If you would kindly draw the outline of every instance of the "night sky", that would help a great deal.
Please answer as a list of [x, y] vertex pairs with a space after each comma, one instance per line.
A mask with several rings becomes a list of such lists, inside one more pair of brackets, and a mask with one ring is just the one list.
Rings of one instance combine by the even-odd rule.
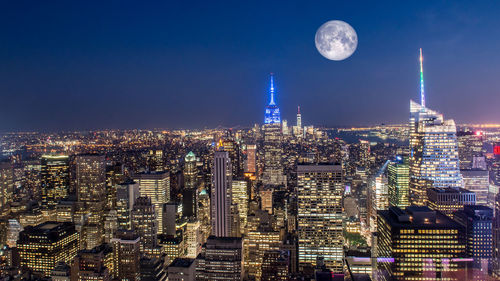
[[[270, 71], [275, 73], [277, 96], [283, 119], [294, 125], [297, 105], [301, 106], [303, 124], [331, 126], [408, 122], [409, 99], [419, 100], [418, 48], [423, 47], [427, 105], [460, 122], [500, 122], [500, 3], [496, 1], [409, 1], [382, 2], [378, 1], [162, 1], [154, 4], [149, 1], [16, 1], [0, 1], [0, 130], [60, 130], [116, 128], [197, 128], [223, 126], [245, 126], [263, 122]], [[316, 51], [313, 37], [320, 24], [334, 19], [346, 21], [357, 31], [359, 41], [357, 51], [347, 60], [338, 62], [325, 59]]]

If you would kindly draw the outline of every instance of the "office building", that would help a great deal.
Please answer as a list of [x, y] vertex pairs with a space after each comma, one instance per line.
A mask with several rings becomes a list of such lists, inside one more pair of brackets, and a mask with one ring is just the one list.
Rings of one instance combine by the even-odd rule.
[[116, 205], [117, 217], [118, 229], [127, 230], [132, 230], [131, 219], [131, 213], [136, 200], [140, 196], [138, 183], [130, 180], [120, 184], [116, 185]]
[[105, 202], [106, 198], [106, 174], [105, 155], [94, 155], [90, 154], [88, 155], [80, 155], [76, 156], [76, 184], [78, 197], [78, 201], [83, 202], [88, 204]]
[[184, 187], [182, 190], [182, 195], [183, 215], [187, 217], [196, 217], [197, 213], [198, 201], [198, 172], [196, 164], [196, 155], [191, 151], [184, 157], [184, 168], [183, 172], [184, 178]]
[[474, 157], [482, 156], [483, 144], [483, 132], [479, 131], [474, 132], [469, 130], [457, 132], [458, 150], [461, 170], [467, 170], [473, 168], [473, 161]]
[[245, 168], [244, 172], [246, 173], [255, 174], [257, 171], [257, 165], [256, 156], [257, 146], [254, 144], [248, 144], [247, 143], [245, 153], [246, 151], [246, 157]]
[[390, 162], [388, 159], [384, 164], [379, 170], [375, 176], [369, 181], [369, 191], [368, 189], [369, 197], [368, 203], [369, 207], [369, 218], [370, 232], [376, 232], [377, 214], [377, 210], [384, 210], [388, 209], [389, 205], [388, 183], [388, 179], [386, 175], [386, 171]]
[[256, 229], [249, 229], [244, 239], [244, 261], [245, 271], [249, 277], [255, 278], [256, 280], [260, 280], [262, 276], [262, 270], [264, 255], [267, 251], [276, 251], [280, 249], [282, 238], [280, 231], [276, 231], [268, 226], [261, 225]]
[[156, 213], [157, 219], [157, 224], [159, 233], [162, 233], [163, 227], [163, 211], [162, 207], [164, 203], [170, 202], [170, 173], [165, 171], [159, 172], [147, 172], [136, 174], [133, 176], [134, 181], [138, 183], [139, 187], [139, 192], [141, 197], [149, 197], [154, 207]]
[[61, 200], [67, 197], [69, 193], [70, 180], [69, 169], [69, 156], [63, 155], [43, 155], [41, 159], [40, 182], [42, 194], [42, 205], [46, 207], [53, 208]]
[[489, 180], [489, 170], [473, 169], [467, 170], [461, 170], [462, 175], [464, 183], [464, 188], [476, 194], [476, 204], [480, 205], [487, 206], [488, 202], [489, 186], [490, 185]]
[[377, 247], [378, 254], [377, 263], [376, 280], [458, 280], [451, 277], [459, 270], [461, 259], [465, 257], [465, 239], [462, 226], [438, 211], [432, 210], [424, 206], [411, 206], [403, 210], [397, 207], [392, 207], [388, 210], [378, 211], [378, 224]]
[[232, 197], [232, 204], [237, 207], [238, 213], [238, 217], [240, 229], [240, 233], [244, 233], [247, 221], [248, 209], [249, 196], [249, 192], [248, 181], [243, 179], [237, 179], [232, 181], [232, 191], [231, 189]]
[[75, 256], [78, 250], [78, 245], [79, 235], [75, 228], [74, 224], [67, 222], [60, 223], [54, 222], [46, 222], [36, 226], [27, 226], [19, 235], [19, 239], [17, 245], [19, 252], [20, 266], [29, 268], [34, 272], [43, 276], [50, 276], [52, 269], [60, 262], [70, 263]]
[[2, 208], [8, 203], [12, 201], [14, 188], [14, 173], [13, 168], [11, 163], [5, 161], [0, 163], [0, 208]]
[[454, 212], [461, 210], [467, 205], [476, 205], [476, 194], [472, 192], [462, 188], [428, 188], [427, 191], [427, 205], [430, 209], [434, 210], [439, 211], [444, 214], [452, 217]]
[[168, 279], [170, 281], [196, 281], [196, 264], [195, 259], [183, 258], [177, 258], [167, 267]]
[[157, 236], [158, 230], [157, 219], [155, 209], [149, 197], [138, 197], [135, 201], [131, 214], [132, 229], [140, 238], [140, 246], [141, 254], [145, 256], [151, 257], [155, 256], [155, 249], [158, 253], [157, 244]]
[[343, 243], [344, 245], [343, 232], [342, 196], [344, 192], [344, 188], [341, 165], [329, 164], [318, 164], [316, 165], [297, 165], [297, 180], [298, 184], [297, 189], [298, 211], [297, 225], [299, 250], [299, 264], [301, 267], [310, 266], [316, 266], [316, 259], [323, 258], [326, 266], [335, 272], [343, 272]]
[[106, 244], [103, 244], [90, 250], [83, 250], [79, 251], [72, 263], [71, 272], [71, 281], [90, 281], [92, 280], [107, 281], [112, 281], [112, 275], [111, 271], [113, 266], [112, 264], [113, 260], [113, 250], [111, 246]]
[[219, 151], [215, 151], [214, 156], [212, 185], [211, 208], [211, 214], [212, 234], [217, 237], [228, 237], [231, 233], [231, 207], [232, 199], [231, 195], [232, 181], [232, 176], [231, 163], [228, 152], [220, 150]]
[[396, 159], [390, 162], [387, 169], [388, 184], [389, 204], [391, 206], [395, 206], [401, 208], [406, 208], [409, 204], [409, 172], [408, 159], [397, 155]]
[[445, 120], [443, 115], [426, 107], [423, 82], [422, 53], [420, 53], [421, 73], [421, 104], [410, 100], [410, 123], [409, 134], [410, 152], [409, 163], [410, 185], [410, 203], [416, 205], [424, 205], [426, 198], [426, 189], [430, 187], [444, 188], [449, 187], [463, 187], [462, 178], [459, 169], [458, 147], [456, 136], [456, 126], [454, 120]]
[[165, 266], [161, 258], [149, 257], [142, 257], [140, 260], [140, 281], [167, 281], [167, 274]]
[[264, 252], [263, 256], [261, 269], [262, 275], [260, 279], [262, 281], [285, 281], [289, 280], [290, 276], [290, 255], [289, 251], [279, 250], [270, 250]]
[[140, 237], [132, 231], [119, 231], [116, 237], [111, 240], [111, 242], [113, 249], [113, 278], [120, 280], [140, 280]]
[[479, 205], [470, 205], [464, 207], [464, 209], [454, 213], [454, 220], [461, 224], [465, 228], [466, 238], [466, 252], [468, 257], [473, 258], [474, 267], [483, 268], [486, 273], [492, 257], [493, 239], [493, 226], [494, 210], [488, 207]]
[[196, 258], [197, 268], [197, 280], [234, 280], [232, 281], [242, 280], [244, 274], [242, 254], [242, 242], [241, 238], [231, 237], [220, 237], [210, 236], [203, 248], [202, 253]]

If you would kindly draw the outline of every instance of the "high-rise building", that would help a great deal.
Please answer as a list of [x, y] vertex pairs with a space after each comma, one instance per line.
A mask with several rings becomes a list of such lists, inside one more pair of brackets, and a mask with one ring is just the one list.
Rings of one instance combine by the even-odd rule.
[[485, 206], [488, 204], [489, 186], [490, 185], [489, 180], [489, 170], [473, 169], [469, 169], [467, 170], [461, 170], [462, 175], [464, 184], [464, 188], [476, 194], [476, 204]]
[[290, 255], [289, 251], [279, 250], [270, 250], [264, 252], [262, 263], [261, 271], [262, 271], [261, 281], [285, 281], [289, 280], [290, 274]]
[[0, 208], [4, 207], [7, 203], [12, 201], [13, 194], [14, 188], [14, 175], [13, 168], [11, 163], [6, 161], [2, 161], [4, 162], [0, 162]]
[[468, 257], [473, 258], [473, 263], [475, 267], [483, 268], [486, 273], [487, 271], [492, 257], [493, 237], [493, 209], [485, 206], [477, 205], [464, 206], [464, 209], [454, 213], [454, 220], [461, 224], [465, 228], [466, 238], [466, 252]]
[[78, 245], [79, 235], [75, 228], [74, 224], [67, 222], [60, 223], [52, 222], [48, 222], [35, 226], [28, 226], [20, 233], [17, 245], [19, 251], [20, 267], [26, 267], [43, 276], [50, 276], [52, 269], [60, 262], [70, 263], [77, 253], [78, 249]]
[[140, 238], [140, 248], [142, 255], [146, 256], [151, 257], [155, 256], [155, 250], [157, 250], [157, 239], [158, 227], [155, 209], [149, 197], [138, 197], [135, 201], [131, 214], [132, 229]]
[[387, 169], [388, 177], [388, 186], [389, 202], [390, 206], [395, 206], [401, 208], [406, 208], [409, 204], [409, 167], [406, 159], [401, 156], [397, 156], [396, 159], [390, 162]]
[[298, 106], [297, 117], [296, 125], [298, 128], [302, 128], [302, 122], [301, 117], [300, 106]]
[[221, 139], [219, 143], [219, 149], [223, 148], [223, 150], [228, 152], [231, 163], [232, 176], [235, 178], [242, 176], [242, 166], [240, 148], [239, 144], [235, 141], [230, 139]]
[[17, 246], [17, 241], [19, 238], [19, 233], [24, 230], [23, 229], [23, 228], [16, 219], [9, 219], [8, 221], [6, 237], [6, 244], [11, 248], [13, 248]]
[[183, 215], [186, 217], [196, 217], [197, 213], [198, 201], [198, 172], [196, 164], [196, 155], [191, 151], [184, 157], [184, 168], [183, 172], [184, 184], [182, 191], [182, 195]]
[[139, 191], [139, 185], [135, 181], [129, 180], [116, 186], [116, 201], [117, 221], [119, 229], [127, 230], [131, 230], [131, 212], [133, 208], [136, 199], [140, 196]]
[[495, 277], [500, 278], [500, 193], [496, 195], [495, 206], [495, 215], [493, 223], [493, 254], [492, 252], [493, 260], [492, 268], [494, 278]]
[[281, 122], [280, 112], [279, 108], [276, 104], [275, 99], [274, 76], [273, 73], [272, 75], [271, 73], [270, 80], [270, 86], [269, 91], [270, 97], [269, 104], [266, 106], [264, 123], [267, 124], [280, 124]]
[[265, 120], [263, 128], [264, 134], [264, 165], [263, 184], [278, 185], [284, 184], [284, 180], [282, 162], [282, 140], [283, 136], [282, 131], [280, 114], [279, 109], [275, 103], [274, 96], [275, 95], [274, 80], [273, 75], [271, 75], [271, 83], [269, 92], [270, 94], [270, 100], [269, 104], [266, 108]]
[[341, 165], [337, 164], [318, 164], [316, 165], [297, 165], [297, 175], [298, 225], [299, 263], [301, 267], [308, 266], [316, 266], [316, 262], [318, 258], [323, 258], [326, 266], [334, 272], [343, 272], [343, 260], [344, 254], [343, 247], [344, 243], [343, 234], [343, 224], [342, 197], [344, 190]]
[[254, 144], [247, 144], [246, 147], [246, 157], [245, 168], [244, 172], [246, 173], [250, 173], [254, 174], [257, 172], [256, 159], [256, 154], [257, 146]]
[[430, 187], [462, 187], [462, 178], [459, 169], [458, 147], [456, 136], [456, 126], [453, 120], [444, 120], [443, 115], [426, 107], [425, 102], [423, 74], [423, 56], [420, 48], [420, 67], [421, 89], [421, 105], [410, 100], [410, 126], [409, 131], [410, 153], [409, 163], [410, 175], [410, 203], [416, 205], [424, 205], [426, 197], [426, 189]]
[[90, 250], [80, 250], [73, 261], [71, 269], [71, 281], [90, 281], [94, 280], [105, 281], [111, 281], [112, 279], [111, 273], [113, 258], [111, 245], [103, 244]]
[[211, 206], [211, 214], [212, 234], [217, 237], [228, 237], [231, 233], [231, 207], [232, 199], [231, 195], [232, 179], [231, 161], [227, 151], [220, 150], [215, 152], [214, 155], [212, 187]]
[[89, 154], [87, 155], [80, 155], [76, 156], [76, 184], [78, 197], [78, 201], [83, 202], [88, 204], [105, 202], [106, 198], [106, 168], [104, 155], [95, 155]]
[[282, 238], [282, 236], [279, 231], [276, 231], [270, 227], [261, 225], [256, 229], [249, 229], [244, 239], [245, 263], [244, 261], [245, 268], [245, 272], [251, 277], [255, 278], [256, 280], [260, 280], [262, 276], [262, 268], [264, 255], [267, 251], [274, 250], [276, 251], [280, 249]]
[[424, 206], [409, 206], [404, 211], [397, 207], [392, 207], [388, 210], [378, 211], [378, 224], [377, 247], [378, 254], [377, 263], [376, 280], [458, 280], [451, 277], [458, 271], [460, 259], [465, 257], [465, 240], [463, 234], [463, 227], [438, 211], [434, 211]]
[[458, 150], [460, 163], [460, 169], [463, 170], [472, 169], [473, 161], [474, 157], [482, 156], [483, 155], [482, 151], [483, 147], [483, 133], [480, 131], [472, 132], [474, 131], [457, 131]]
[[196, 273], [197, 277], [196, 280], [234, 280], [232, 281], [242, 280], [244, 274], [242, 254], [242, 242], [241, 238], [231, 237], [218, 237], [210, 236], [203, 248], [202, 252], [196, 259], [197, 266]]
[[369, 223], [371, 232], [375, 232], [377, 228], [376, 226], [377, 218], [377, 210], [385, 210], [389, 208], [388, 180], [386, 174], [387, 167], [390, 162], [388, 159], [373, 178], [369, 181], [369, 198], [368, 202], [370, 206], [368, 211], [370, 215]]
[[140, 237], [132, 231], [119, 231], [116, 237], [112, 239], [111, 243], [113, 247], [113, 277], [118, 280], [133, 280], [137, 281], [140, 280]]
[[136, 174], [134, 176], [134, 181], [138, 183], [139, 187], [140, 196], [145, 198], [145, 196], [149, 197], [155, 209], [156, 214], [157, 218], [157, 224], [159, 233], [162, 233], [163, 227], [163, 211], [162, 207], [164, 203], [170, 202], [170, 173], [166, 171], [162, 171], [160, 172], [148, 172]]
[[200, 221], [196, 219], [192, 218], [187, 222], [186, 229], [185, 240], [187, 251], [186, 257], [191, 258], [196, 258], [197, 256], [201, 251], [202, 241], [201, 228]]
[[70, 179], [69, 170], [69, 156], [63, 155], [42, 155], [41, 160], [40, 180], [42, 195], [42, 205], [46, 207], [54, 207], [61, 200], [67, 197], [69, 192]]
[[191, 151], [185, 156], [184, 161], [184, 168], [183, 172], [184, 178], [184, 188], [189, 189], [197, 188], [197, 179], [198, 171], [196, 162], [196, 155]]
[[452, 218], [454, 212], [461, 210], [463, 210], [464, 206], [476, 204], [476, 195], [475, 193], [462, 188], [428, 188], [427, 191], [427, 205], [430, 209], [438, 211]]
[[232, 181], [232, 191], [231, 189], [232, 197], [232, 204], [236, 206], [238, 210], [238, 216], [240, 228], [240, 233], [244, 233], [246, 227], [248, 211], [249, 194], [248, 181], [243, 179], [237, 179]]

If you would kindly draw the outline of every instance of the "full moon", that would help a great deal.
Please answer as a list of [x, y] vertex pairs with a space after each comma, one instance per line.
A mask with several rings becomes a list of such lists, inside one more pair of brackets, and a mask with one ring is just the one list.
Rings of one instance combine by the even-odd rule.
[[336, 20], [325, 22], [317, 31], [315, 37], [315, 44], [317, 49], [321, 55], [330, 60], [339, 61], [343, 60], [351, 56], [357, 48], [358, 39], [355, 31], [347, 22]]

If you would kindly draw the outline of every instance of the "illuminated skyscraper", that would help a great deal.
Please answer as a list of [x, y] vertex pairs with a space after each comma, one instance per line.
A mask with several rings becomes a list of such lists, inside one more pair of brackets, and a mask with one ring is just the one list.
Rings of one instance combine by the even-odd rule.
[[246, 147], [246, 152], [245, 173], [251, 173], [255, 174], [257, 170], [256, 165], [256, 154], [257, 146], [254, 144], [248, 144]]
[[473, 258], [475, 267], [483, 268], [486, 273], [488, 270], [488, 266], [492, 258], [493, 226], [492, 224], [494, 215], [493, 209], [485, 206], [475, 205], [464, 206], [464, 209], [456, 212], [453, 216], [454, 220], [461, 224], [465, 228], [466, 238], [466, 250], [467, 256]]
[[79, 235], [75, 228], [74, 224], [67, 222], [61, 223], [51, 222], [47, 222], [36, 226], [28, 226], [20, 233], [17, 245], [19, 252], [20, 263], [21, 267], [26, 267], [43, 276], [50, 276], [51, 270], [60, 262], [70, 263], [78, 252], [78, 245]]
[[476, 197], [476, 204], [480, 205], [487, 206], [488, 202], [489, 188], [490, 183], [489, 182], [489, 170], [472, 169], [467, 170], [461, 170], [462, 175], [464, 184], [464, 188], [470, 191], [475, 193]]
[[183, 172], [184, 176], [184, 188], [189, 189], [197, 188], [197, 173], [198, 175], [196, 164], [196, 155], [191, 151], [185, 156], [184, 161], [184, 168]]
[[389, 207], [388, 181], [386, 174], [386, 169], [390, 162], [388, 159], [373, 178], [369, 181], [369, 195], [370, 193], [368, 204], [369, 202], [370, 208], [368, 211], [370, 215], [369, 223], [371, 232], [376, 232], [377, 226], [377, 211], [382, 210], [387, 210]]
[[6, 204], [12, 201], [13, 192], [14, 188], [14, 176], [12, 164], [10, 162], [4, 161], [6, 162], [0, 162], [0, 208], [1, 208]]
[[396, 206], [400, 208], [406, 208], [409, 204], [409, 171], [408, 160], [400, 156], [399, 155], [396, 159], [390, 162], [387, 169], [388, 175], [388, 186], [389, 200], [390, 206]]
[[480, 131], [475, 132], [469, 131], [458, 131], [457, 134], [458, 148], [460, 163], [460, 169], [472, 169], [473, 159], [474, 157], [483, 156], [482, 150], [483, 146], [483, 133]]
[[131, 230], [132, 227], [131, 222], [131, 212], [133, 208], [136, 199], [140, 196], [139, 191], [139, 186], [137, 182], [132, 181], [128, 181], [123, 183], [116, 186], [116, 205], [118, 229]]
[[270, 79], [270, 86], [269, 90], [270, 98], [269, 103], [266, 107], [265, 114], [265, 118], [264, 123], [267, 124], [279, 124], [281, 123], [280, 112], [279, 107], [275, 104], [275, 99], [274, 77], [272, 73]]
[[210, 236], [203, 248], [202, 253], [198, 256], [196, 261], [197, 265], [196, 273], [197, 277], [196, 280], [204, 280], [208, 281], [213, 280], [224, 280], [233, 281], [242, 280], [244, 272], [243, 268], [242, 249], [242, 242], [241, 238], [231, 237], [218, 237]]
[[135, 201], [131, 214], [132, 230], [139, 235], [140, 239], [140, 247], [142, 255], [153, 257], [154, 253], [157, 248], [157, 238], [158, 228], [156, 214], [155, 209], [149, 197], [138, 197]]
[[270, 124], [266, 124], [263, 126], [264, 134], [264, 168], [262, 182], [266, 185], [280, 185], [285, 183], [285, 178], [283, 174], [283, 167], [282, 160], [283, 156], [282, 141], [283, 135], [282, 137], [281, 124], [279, 123], [272, 123]]
[[113, 268], [112, 261], [112, 249], [110, 245], [106, 244], [103, 244], [90, 250], [83, 250], [79, 251], [72, 264], [71, 271], [72, 280], [79, 281], [112, 281], [111, 270]]
[[302, 128], [302, 123], [300, 110], [300, 106], [298, 106], [297, 118], [296, 125], [298, 128]]
[[76, 184], [78, 196], [78, 201], [88, 204], [105, 202], [106, 198], [106, 168], [104, 155], [92, 155], [78, 155], [76, 158]]
[[140, 196], [144, 197], [146, 196], [150, 198], [152, 203], [154, 206], [157, 217], [157, 224], [159, 233], [162, 233], [163, 227], [163, 210], [162, 208], [163, 204], [169, 202], [170, 198], [170, 173], [165, 171], [161, 172], [149, 172], [141, 173], [134, 175], [134, 181], [138, 183], [139, 187]]
[[316, 266], [316, 262], [318, 258], [323, 258], [326, 266], [334, 272], [343, 272], [343, 261], [344, 253], [342, 198], [344, 190], [341, 165], [327, 164], [319, 164], [317, 165], [298, 165], [297, 168], [298, 225], [299, 263], [301, 267], [310, 266]]
[[246, 227], [248, 211], [249, 194], [248, 181], [241, 179], [239, 180], [232, 180], [232, 204], [236, 206], [238, 210], [238, 216], [240, 228], [240, 233], [244, 233]]
[[410, 153], [410, 203], [416, 205], [425, 205], [426, 189], [430, 187], [462, 187], [463, 183], [459, 168], [458, 148], [457, 143], [455, 122], [452, 120], [444, 120], [443, 115], [426, 107], [423, 85], [423, 74], [422, 63], [423, 59], [421, 53], [420, 58], [421, 66], [421, 105], [410, 100], [410, 127], [409, 131]]
[[212, 184], [211, 209], [211, 213], [212, 235], [219, 237], [229, 237], [231, 233], [231, 205], [232, 201], [231, 197], [232, 179], [231, 161], [228, 152], [220, 150], [214, 153], [213, 175]]
[[69, 156], [61, 155], [57, 156], [53, 155], [43, 155], [41, 158], [41, 163], [40, 180], [42, 195], [42, 205], [46, 207], [53, 207], [62, 199], [66, 198], [68, 195], [70, 182], [69, 169]]
[[113, 277], [118, 280], [140, 280], [140, 237], [132, 231], [120, 231], [117, 235], [117, 237], [112, 239], [111, 243], [113, 247]]

